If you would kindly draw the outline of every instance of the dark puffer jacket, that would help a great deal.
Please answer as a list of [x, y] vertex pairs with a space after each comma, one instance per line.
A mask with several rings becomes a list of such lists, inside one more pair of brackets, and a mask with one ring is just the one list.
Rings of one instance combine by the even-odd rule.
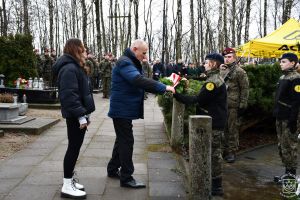
[[112, 83], [110, 101], [110, 109], [108, 115], [109, 117], [114, 118], [136, 119], [143, 118], [144, 98], [144, 89], [148, 92], [155, 93], [164, 93], [166, 90], [166, 86], [161, 83], [148, 78], [144, 78], [142, 66], [140, 62], [129, 48], [127, 48], [124, 53], [124, 55], [120, 57], [115, 66], [112, 73]]
[[59, 58], [53, 66], [53, 73], [57, 78], [57, 82], [62, 115], [65, 118], [76, 118], [81, 117], [87, 114], [89, 114], [95, 110], [95, 106], [90, 85], [90, 81], [88, 77], [84, 71], [80, 66], [76, 60], [70, 55], [64, 54]]

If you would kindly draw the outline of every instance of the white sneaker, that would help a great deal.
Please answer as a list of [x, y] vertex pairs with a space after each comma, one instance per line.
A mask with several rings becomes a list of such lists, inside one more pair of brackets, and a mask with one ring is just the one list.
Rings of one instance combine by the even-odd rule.
[[63, 183], [64, 181], [61, 191], [61, 197], [64, 198], [82, 199], [86, 199], [86, 192], [84, 191], [79, 190], [75, 185], [75, 184], [72, 178], [68, 179], [64, 178]]
[[300, 193], [300, 177], [298, 177], [297, 180], [298, 184], [297, 191], [295, 193], [298, 197]]

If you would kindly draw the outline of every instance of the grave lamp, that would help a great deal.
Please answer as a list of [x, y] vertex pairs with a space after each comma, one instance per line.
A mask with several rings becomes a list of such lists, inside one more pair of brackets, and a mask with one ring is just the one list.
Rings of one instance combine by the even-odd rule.
[[0, 88], [4, 88], [5, 86], [4, 87], [4, 82], [5, 76], [2, 74], [0, 74]]

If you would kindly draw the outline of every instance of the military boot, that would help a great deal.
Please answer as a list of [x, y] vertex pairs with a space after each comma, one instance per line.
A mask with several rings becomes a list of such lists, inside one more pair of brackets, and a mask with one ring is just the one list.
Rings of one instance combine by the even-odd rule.
[[290, 174], [296, 176], [296, 169], [294, 168], [286, 168], [285, 173], [286, 174]]
[[223, 193], [222, 182], [222, 177], [213, 177], [212, 180], [212, 190], [211, 192], [212, 196], [223, 196], [224, 192]]

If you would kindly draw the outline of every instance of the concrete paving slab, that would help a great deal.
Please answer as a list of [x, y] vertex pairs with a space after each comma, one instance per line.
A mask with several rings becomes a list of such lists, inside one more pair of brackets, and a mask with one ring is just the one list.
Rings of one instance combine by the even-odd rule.
[[56, 191], [58, 188], [58, 186], [48, 186], [26, 185], [22, 185], [17, 187], [8, 194], [4, 199], [5, 200], [47, 200], [51, 200], [54, 198]]
[[165, 196], [168, 197], [185, 197], [186, 195], [186, 193], [184, 189], [183, 188], [182, 183], [178, 182], [149, 182], [149, 187], [150, 187], [149, 191], [149, 195], [152, 197], [158, 196], [159, 197]]
[[23, 180], [19, 178], [20, 179], [6, 179], [0, 178], [0, 194], [5, 195], [3, 194], [7, 194]]
[[46, 118], [37, 118], [34, 120], [32, 120], [25, 123], [19, 125], [7, 124], [0, 124], [0, 129], [4, 130], [13, 131], [23, 132], [31, 134], [41, 134], [41, 133], [49, 128], [59, 122], [60, 119]]
[[175, 174], [174, 170], [170, 169], [154, 168], [156, 169], [149, 169], [149, 181], [152, 182], [182, 182], [182, 177], [176, 173]]
[[30, 166], [22, 166], [20, 165], [12, 166], [5, 163], [0, 166], [0, 179], [16, 179], [20, 178], [22, 179], [28, 175], [32, 169], [32, 167]]
[[33, 171], [32, 173], [25, 178], [21, 184], [22, 185], [35, 185], [40, 186], [45, 185], [47, 186], [52, 185], [57, 186], [60, 184], [62, 184], [63, 178], [63, 173], [61, 172], [40, 171], [39, 171]]

